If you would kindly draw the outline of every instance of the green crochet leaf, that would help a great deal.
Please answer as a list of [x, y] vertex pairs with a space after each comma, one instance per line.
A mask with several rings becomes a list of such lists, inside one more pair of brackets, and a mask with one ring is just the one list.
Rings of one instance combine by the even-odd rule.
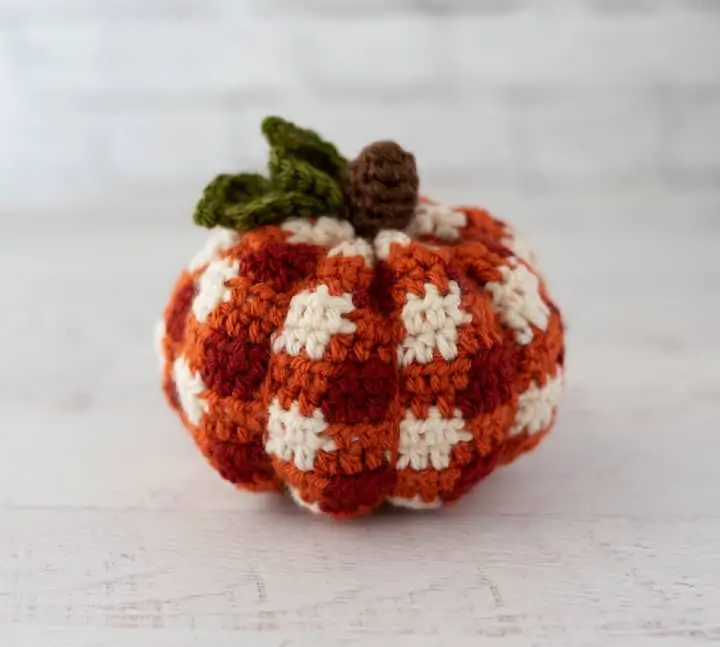
[[226, 217], [233, 229], [242, 232], [266, 225], [276, 224], [290, 217], [310, 217], [322, 210], [323, 205], [315, 197], [296, 192], [286, 192], [274, 190], [246, 203], [229, 207], [226, 212]]
[[326, 173], [305, 160], [291, 156], [282, 156], [280, 149], [271, 149], [269, 167], [272, 183], [280, 191], [297, 194], [302, 194], [317, 199], [317, 203], [327, 213], [334, 213], [342, 210], [344, 198], [340, 183]]
[[230, 205], [245, 203], [257, 198], [271, 190], [271, 184], [268, 179], [258, 174], [247, 173], [233, 175], [227, 174], [220, 174], [206, 186], [201, 197], [196, 206], [194, 220], [198, 225], [210, 228], [217, 226], [232, 227], [232, 221], [227, 215], [226, 211]]
[[257, 174], [218, 175], [204, 190], [195, 210], [194, 219], [197, 224], [206, 227], [222, 226], [241, 231], [279, 222], [290, 217], [310, 217], [329, 215], [341, 218], [347, 217], [342, 184], [348, 163], [338, 152], [335, 146], [325, 141], [314, 131], [301, 128], [279, 117], [271, 116], [263, 120], [262, 131], [270, 145], [269, 179]]
[[283, 118], [275, 116], [269, 116], [262, 121], [262, 132], [273, 149], [277, 149], [278, 153], [281, 157], [291, 156], [303, 160], [338, 181], [340, 180], [347, 166], [347, 160], [339, 153], [334, 145], [322, 139], [315, 131], [301, 128]]

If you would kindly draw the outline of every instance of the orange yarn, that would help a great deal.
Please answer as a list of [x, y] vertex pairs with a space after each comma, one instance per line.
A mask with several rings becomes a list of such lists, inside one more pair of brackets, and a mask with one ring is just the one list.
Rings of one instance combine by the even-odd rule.
[[239, 236], [230, 234], [180, 275], [165, 311], [162, 330], [163, 387], [171, 406], [176, 410], [210, 464], [226, 479], [245, 490], [288, 490], [300, 505], [341, 518], [365, 514], [385, 502], [411, 507], [434, 507], [455, 501], [495, 468], [534, 448], [553, 426], [564, 361], [563, 321], [531, 259], [523, 252], [512, 229], [483, 210], [471, 207], [448, 208], [423, 199], [405, 233], [385, 229], [371, 243], [356, 237], [349, 224], [322, 218], [261, 227]]

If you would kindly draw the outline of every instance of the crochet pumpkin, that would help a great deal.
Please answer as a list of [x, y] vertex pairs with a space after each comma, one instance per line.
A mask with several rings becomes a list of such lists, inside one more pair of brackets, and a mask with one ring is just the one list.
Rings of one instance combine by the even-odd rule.
[[358, 516], [386, 503], [411, 508], [434, 508], [457, 500], [493, 470], [532, 449], [553, 426], [561, 388], [564, 349], [562, 319], [539, 274], [533, 257], [511, 227], [478, 207], [449, 207], [420, 197], [414, 157], [392, 142], [372, 143], [351, 163], [317, 135], [273, 116], [262, 123], [270, 148], [269, 177], [247, 174], [218, 176], [205, 190], [195, 212], [196, 223], [213, 228], [208, 243], [179, 276], [158, 331], [165, 394], [204, 455], [221, 476], [242, 489], [287, 491], [301, 507], [339, 517]]

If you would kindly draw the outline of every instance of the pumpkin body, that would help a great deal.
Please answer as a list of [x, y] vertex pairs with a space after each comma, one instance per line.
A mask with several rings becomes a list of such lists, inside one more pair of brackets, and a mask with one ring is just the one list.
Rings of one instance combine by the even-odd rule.
[[533, 448], [553, 425], [561, 387], [564, 349], [562, 320], [531, 257], [509, 226], [479, 208], [452, 208], [422, 200], [406, 230], [382, 230], [371, 238], [358, 237], [349, 222], [326, 217], [290, 220], [241, 233], [215, 228], [208, 243], [178, 279], [158, 330], [165, 394], [211, 465], [226, 479], [243, 490], [287, 490], [300, 505], [341, 518], [365, 514], [384, 503], [413, 508], [433, 508], [457, 500], [494, 469]]

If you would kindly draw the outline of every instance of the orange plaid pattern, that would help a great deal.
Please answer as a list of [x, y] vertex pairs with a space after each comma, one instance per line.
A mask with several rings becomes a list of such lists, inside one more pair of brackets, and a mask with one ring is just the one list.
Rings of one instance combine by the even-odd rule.
[[164, 392], [207, 459], [222, 477], [239, 487], [252, 490], [287, 490], [301, 506], [337, 517], [359, 516], [385, 503], [415, 508], [435, 507], [455, 501], [499, 465], [507, 463], [536, 446], [554, 423], [564, 360], [563, 321], [530, 257], [509, 226], [474, 207], [449, 208], [423, 199], [406, 232], [382, 231], [372, 242], [356, 237], [350, 225], [325, 218], [260, 228], [238, 236], [224, 231], [179, 277], [166, 308], [160, 332]]

